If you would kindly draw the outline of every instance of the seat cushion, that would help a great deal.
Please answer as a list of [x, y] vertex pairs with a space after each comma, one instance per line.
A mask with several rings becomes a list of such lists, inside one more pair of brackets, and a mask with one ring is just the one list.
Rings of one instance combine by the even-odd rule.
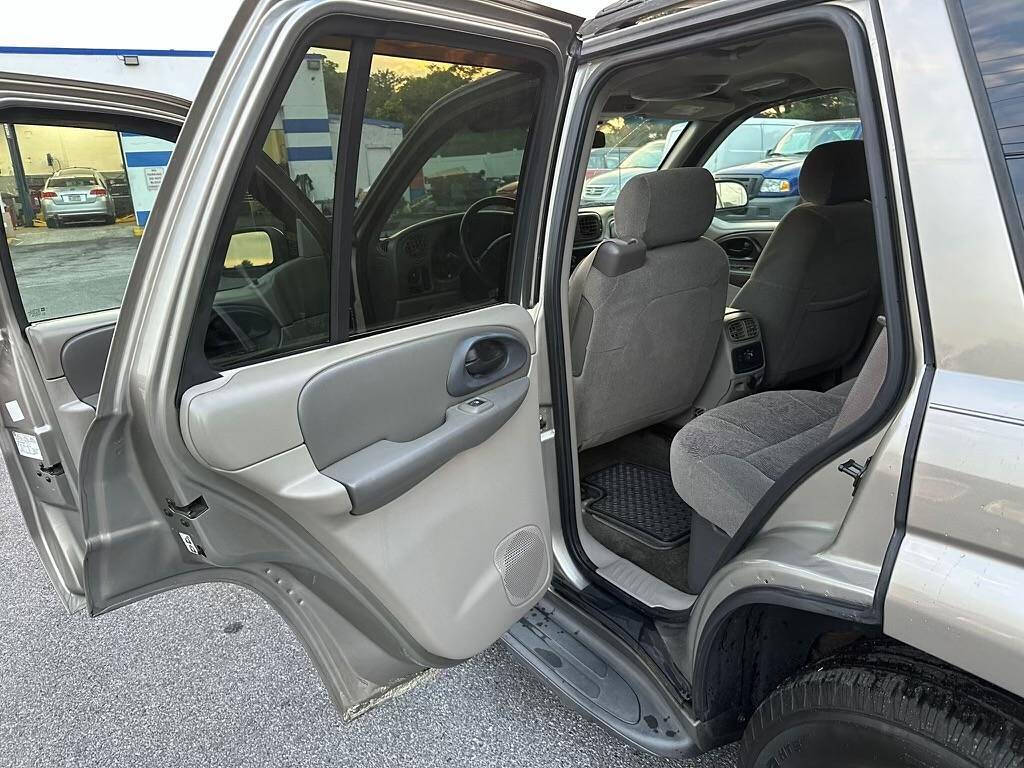
[[706, 412], [686, 425], [674, 438], [671, 450], [671, 473], [676, 491], [696, 512], [730, 536], [734, 535], [755, 505], [775, 481], [798, 460], [827, 439], [852, 385], [852, 380], [824, 393], [800, 390], [763, 392], [727, 404]]

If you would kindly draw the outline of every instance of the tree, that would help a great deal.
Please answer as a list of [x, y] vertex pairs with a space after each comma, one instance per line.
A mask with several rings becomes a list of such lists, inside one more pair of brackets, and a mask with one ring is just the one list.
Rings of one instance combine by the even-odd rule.
[[384, 69], [373, 72], [369, 76], [365, 114], [368, 118], [404, 122], [395, 107], [395, 98], [407, 80], [391, 70]]
[[322, 61], [322, 69], [326, 101], [328, 112], [341, 112], [346, 80], [346, 72], [340, 70], [337, 63], [325, 57]]
[[[370, 110], [368, 101], [367, 117], [390, 120], [402, 123], [408, 130], [429, 107], [449, 93], [481, 76], [483, 72], [482, 68], [464, 65], [429, 65], [426, 75], [403, 78], [385, 69], [374, 74], [380, 75], [378, 83], [381, 88], [380, 94], [375, 96], [375, 112]], [[385, 91], [390, 88], [391, 92], [385, 96]]]
[[652, 118], [642, 115], [629, 115], [612, 118], [601, 124], [599, 128], [606, 136], [606, 147], [639, 147], [651, 141], [665, 138], [670, 127], [675, 123], [680, 121], [663, 118]]
[[782, 103], [762, 112], [762, 116], [795, 119], [803, 119], [816, 121], [849, 118], [855, 118], [859, 116], [856, 97], [852, 91], [845, 90], [825, 94], [798, 101]]

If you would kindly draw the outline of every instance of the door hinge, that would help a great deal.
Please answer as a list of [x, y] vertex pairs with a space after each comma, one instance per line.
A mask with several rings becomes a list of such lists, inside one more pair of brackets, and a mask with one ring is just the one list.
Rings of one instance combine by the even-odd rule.
[[870, 456], [863, 465], [858, 462], [854, 459], [849, 459], [838, 466], [838, 471], [853, 478], [853, 486], [852, 495], [856, 494], [859, 484], [863, 477], [871, 460]]

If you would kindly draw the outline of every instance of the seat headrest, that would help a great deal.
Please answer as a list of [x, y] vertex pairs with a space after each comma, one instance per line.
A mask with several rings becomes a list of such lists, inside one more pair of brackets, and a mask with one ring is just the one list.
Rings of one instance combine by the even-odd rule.
[[805, 158], [799, 177], [800, 193], [804, 200], [816, 205], [833, 205], [846, 202], [867, 200], [870, 196], [867, 170], [863, 142], [859, 140], [847, 140], [827, 143], [815, 147]]
[[679, 168], [651, 172], [632, 178], [623, 186], [615, 205], [615, 229], [617, 237], [628, 240], [634, 238], [642, 240], [649, 249], [669, 244], [696, 240], [706, 232], [711, 223], [716, 204], [714, 180], [710, 172], [703, 168]]

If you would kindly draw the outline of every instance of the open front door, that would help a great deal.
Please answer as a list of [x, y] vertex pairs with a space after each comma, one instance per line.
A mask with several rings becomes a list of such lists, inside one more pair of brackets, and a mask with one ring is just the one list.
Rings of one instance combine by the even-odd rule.
[[90, 611], [97, 614], [174, 586], [210, 580], [238, 581], [263, 594], [294, 626], [346, 718], [353, 716], [423, 670], [463, 661], [492, 643], [538, 599], [551, 579], [550, 535], [541, 464], [534, 318], [520, 300], [538, 251], [539, 223], [573, 19], [469, 0], [458, 4], [377, 4], [370, 19], [365, 4], [302, 2], [247, 3], [231, 28], [179, 138], [125, 292], [93, 421], [83, 444], [80, 485], [86, 544], [84, 585]]
[[15, 194], [2, 194], [6, 209], [0, 237], [0, 329], [0, 413], [4, 462], [31, 537], [59, 598], [70, 612], [86, 607], [83, 569], [86, 546], [79, 502], [79, 465], [83, 441], [91, 423], [118, 307], [139, 241], [133, 230], [148, 212], [155, 191], [129, 181], [162, 171], [189, 105], [181, 99], [112, 86], [19, 75], [0, 75], [0, 167], [17, 180]]

